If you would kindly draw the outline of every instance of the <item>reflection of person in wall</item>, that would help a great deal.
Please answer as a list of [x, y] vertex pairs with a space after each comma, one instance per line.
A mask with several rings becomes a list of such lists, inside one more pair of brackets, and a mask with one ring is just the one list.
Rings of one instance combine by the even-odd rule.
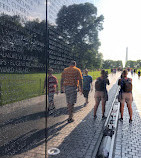
[[65, 89], [66, 98], [68, 109], [69, 116], [68, 121], [68, 123], [70, 123], [74, 121], [73, 118], [73, 112], [74, 104], [76, 103], [77, 97], [77, 87], [79, 82], [80, 88], [80, 92], [82, 95], [82, 89], [83, 85], [82, 81], [83, 77], [82, 79], [82, 74], [79, 68], [76, 67], [76, 63], [75, 61], [71, 61], [70, 65], [67, 69], [66, 67], [62, 73], [61, 78], [61, 91], [64, 91]]
[[106, 74], [105, 70], [101, 70], [101, 76], [96, 79], [95, 86], [95, 97], [94, 95], [95, 99], [94, 114], [94, 119], [98, 118], [97, 117], [96, 114], [100, 101], [102, 102], [102, 119], [103, 119], [107, 118], [105, 116], [105, 109], [106, 101], [108, 101], [108, 94], [107, 90], [106, 85], [109, 85], [110, 84], [107, 73]]
[[92, 90], [92, 77], [88, 75], [88, 70], [86, 69], [84, 70], [83, 81], [83, 94], [86, 100], [85, 105], [89, 104], [88, 103], [88, 97], [90, 89]]
[[[54, 97], [55, 91], [58, 95], [58, 81], [56, 77], [54, 76], [53, 76], [52, 72], [53, 74], [53, 69], [49, 68], [48, 71], [48, 85], [47, 83], [48, 91], [48, 101], [49, 103], [48, 110], [50, 113], [51, 114], [53, 109], [55, 109], [54, 101]], [[45, 90], [46, 84], [46, 80], [45, 78], [44, 87], [44, 92]]]

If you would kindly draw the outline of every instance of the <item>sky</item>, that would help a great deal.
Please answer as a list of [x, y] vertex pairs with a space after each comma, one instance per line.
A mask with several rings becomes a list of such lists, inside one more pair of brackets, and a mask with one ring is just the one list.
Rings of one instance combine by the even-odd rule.
[[136, 60], [141, 59], [141, 17], [140, 19], [141, 11], [140, 7], [141, 5], [141, 1], [139, 0], [133, 0], [135, 1], [127, 0], [97, 0], [97, 4], [99, 12], [99, 14], [103, 14], [105, 18], [103, 26], [104, 26], [104, 30], [102, 31], [101, 32], [99, 37], [101, 42], [100, 52], [102, 52], [104, 59], [121, 60], [123, 61], [123, 64], [125, 64], [126, 48], [127, 46], [128, 48], [128, 60]]
[[38, 18], [42, 20], [46, 18], [46, 6], [45, 4], [46, 0], [19, 0], [21, 1], [17, 0], [0, 0], [0, 13], [3, 13], [11, 15], [19, 15], [25, 19], [25, 21], [28, 20], [32, 20]]

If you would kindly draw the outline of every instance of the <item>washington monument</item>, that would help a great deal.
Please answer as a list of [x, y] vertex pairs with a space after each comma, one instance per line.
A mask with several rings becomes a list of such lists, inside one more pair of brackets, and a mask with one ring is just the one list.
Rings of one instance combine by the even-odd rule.
[[126, 54], [125, 65], [128, 60], [128, 47], [126, 47]]

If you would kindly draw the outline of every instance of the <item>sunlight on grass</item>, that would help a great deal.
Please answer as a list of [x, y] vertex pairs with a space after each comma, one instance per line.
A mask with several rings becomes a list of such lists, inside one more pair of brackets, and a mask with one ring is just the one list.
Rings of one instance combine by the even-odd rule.
[[[44, 94], [43, 91], [45, 76], [47, 74], [43, 73], [39, 73], [37, 74], [1, 74], [0, 77], [0, 105], [2, 105], [12, 103], [18, 101], [25, 100], [23, 99], [28, 99], [34, 97], [39, 96]], [[101, 76], [100, 75], [100, 71], [92, 71], [88, 74], [91, 75], [94, 81], [97, 77]], [[59, 74], [54, 74], [54, 76], [56, 76], [58, 80], [58, 84], [59, 88], [60, 91], [60, 87], [61, 73]], [[105, 70], [108, 71], [110, 74], [110, 70]]]

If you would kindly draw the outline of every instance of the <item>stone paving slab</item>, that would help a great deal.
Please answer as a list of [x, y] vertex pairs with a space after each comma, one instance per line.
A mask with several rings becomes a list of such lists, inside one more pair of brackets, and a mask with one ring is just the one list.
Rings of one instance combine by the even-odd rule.
[[[115, 153], [114, 158], [141, 158], [141, 80], [138, 80], [137, 75], [136, 75], [132, 77], [133, 81], [133, 96], [134, 100], [132, 104], [133, 112], [133, 120], [132, 124], [129, 124], [129, 116], [127, 107], [125, 104], [124, 110], [124, 114], [123, 123], [119, 121], [118, 126], [117, 136], [115, 148]], [[130, 73], [129, 76], [130, 77], [131, 77]]]

